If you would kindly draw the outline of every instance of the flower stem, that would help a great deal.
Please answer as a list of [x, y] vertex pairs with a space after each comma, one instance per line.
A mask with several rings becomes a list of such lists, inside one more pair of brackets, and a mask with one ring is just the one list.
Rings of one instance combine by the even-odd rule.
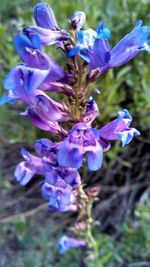
[[[84, 231], [85, 232], [80, 234], [83, 234], [86, 241], [89, 249], [89, 253], [91, 261], [88, 258], [86, 261], [86, 265], [87, 263], [89, 267], [103, 267], [100, 262], [99, 252], [99, 248], [97, 242], [94, 237], [92, 232], [93, 228], [93, 227], [92, 208], [94, 200], [94, 198], [89, 197], [85, 192], [83, 189], [83, 188], [82, 184], [79, 189], [79, 191], [81, 206], [82, 207], [82, 202], [83, 204], [84, 202], [84, 209], [82, 208], [79, 213], [80, 218], [83, 217], [84, 222], [85, 220], [86, 227]], [[82, 211], [84, 210], [84, 212]], [[81, 217], [80, 215], [81, 213]]]

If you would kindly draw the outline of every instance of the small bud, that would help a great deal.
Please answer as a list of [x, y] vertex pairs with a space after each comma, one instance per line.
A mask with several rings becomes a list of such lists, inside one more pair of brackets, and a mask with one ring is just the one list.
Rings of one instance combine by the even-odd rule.
[[87, 73], [86, 78], [86, 80], [88, 84], [91, 83], [92, 83], [99, 77], [100, 73], [98, 69], [93, 69], [95, 70], [91, 70]]
[[84, 12], [80, 11], [76, 12], [75, 12], [69, 21], [70, 28], [72, 28], [74, 30], [80, 30], [84, 25], [86, 21], [86, 16]]
[[100, 190], [100, 187], [96, 186], [92, 188], [88, 191], [88, 196], [91, 197], [95, 197], [99, 194]]

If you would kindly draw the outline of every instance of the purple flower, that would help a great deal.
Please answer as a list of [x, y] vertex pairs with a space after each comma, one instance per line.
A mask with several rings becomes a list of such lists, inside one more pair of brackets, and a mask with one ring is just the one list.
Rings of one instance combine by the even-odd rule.
[[72, 186], [73, 188], [78, 187], [81, 183], [81, 179], [79, 174], [77, 170], [73, 168], [69, 167], [63, 167], [58, 165], [57, 159], [57, 155], [56, 155], [59, 148], [59, 142], [58, 144], [54, 144], [47, 139], [41, 139], [37, 141], [35, 145], [36, 152], [37, 152], [39, 156], [43, 158], [43, 168], [45, 175], [46, 182], [50, 184], [56, 184], [58, 180], [62, 179], [63, 180], [68, 184]]
[[68, 134], [67, 138], [63, 139], [65, 140], [60, 143], [60, 146], [58, 152], [58, 162], [60, 166], [70, 167], [79, 169], [82, 165], [83, 159], [86, 152], [87, 154], [87, 161], [89, 169], [94, 171], [98, 170], [101, 166], [102, 165], [103, 155], [102, 148], [97, 139], [92, 129], [85, 124], [83, 123], [77, 123]]
[[143, 21], [139, 20], [132, 31], [119, 41], [113, 49], [110, 49], [107, 40], [103, 39], [97, 39], [95, 42], [92, 52], [88, 50], [89, 56], [89, 62], [91, 69], [100, 68], [100, 73], [102, 74], [106, 71], [112, 68], [118, 67], [126, 63], [132, 59], [142, 51], [145, 50], [149, 52], [150, 52], [150, 42], [148, 38], [148, 37], [150, 33], [150, 26], [142, 26], [142, 22]]
[[23, 186], [24, 186], [28, 183], [29, 183], [31, 179], [32, 179], [35, 174], [43, 174], [43, 167], [42, 160], [38, 157], [32, 155], [27, 151], [23, 148], [22, 150], [21, 148], [21, 153], [25, 160], [25, 161], [22, 162], [18, 164], [15, 170], [14, 175], [19, 183]]
[[34, 18], [37, 25], [38, 26], [46, 29], [57, 30], [58, 28], [58, 27], [55, 16], [53, 11], [48, 4], [43, 2], [44, 3], [38, 3], [34, 8]]
[[9, 74], [5, 77], [3, 85], [6, 90], [13, 90], [11, 91], [15, 94], [16, 98], [20, 98], [31, 93], [35, 91], [45, 79], [49, 72], [49, 70], [42, 70], [34, 68], [34, 69], [30, 67], [24, 67], [26, 66], [19, 64], [21, 65], [19, 65], [9, 72]]
[[56, 102], [47, 95], [43, 93], [35, 96], [33, 101], [32, 108], [37, 114], [39, 116], [44, 120], [49, 121], [57, 122], [66, 121], [70, 119], [70, 116], [71, 112], [67, 106], [63, 103]]
[[24, 29], [24, 33], [31, 38], [35, 33], [39, 35], [41, 42], [42, 45], [44, 46], [56, 44], [62, 41], [64, 41], [68, 39], [70, 35], [63, 30], [59, 30], [55, 31], [49, 29], [41, 28], [43, 27], [31, 26], [26, 26]]
[[59, 211], [63, 212], [71, 210], [73, 211], [77, 210], [76, 201], [76, 193], [75, 188], [79, 186], [81, 182], [79, 173], [76, 169], [70, 168], [65, 168], [58, 165], [57, 158], [56, 154], [59, 146], [59, 143], [54, 144], [54, 143], [47, 139], [44, 138], [37, 141], [35, 145], [35, 149], [39, 157], [32, 155], [24, 149], [21, 150], [22, 155], [24, 158], [26, 160], [17, 165], [16, 169], [14, 174], [18, 182], [23, 186], [30, 182], [35, 174], [41, 174], [45, 176], [44, 183], [41, 188], [43, 197], [49, 201], [49, 207]]
[[71, 186], [61, 179], [58, 179], [54, 186], [46, 182], [43, 185], [41, 191], [42, 189], [42, 195], [45, 199], [49, 201], [49, 207], [59, 211], [63, 211], [70, 205], [72, 188]]
[[58, 164], [56, 160], [54, 162], [54, 156], [53, 159], [53, 163], [50, 158], [46, 159], [43, 160], [43, 167], [45, 174], [46, 182], [50, 184], [56, 184], [59, 179], [60, 179], [64, 180], [67, 184], [71, 185], [73, 188], [78, 187], [80, 186], [81, 182], [80, 176], [78, 172], [75, 168], [67, 167], [58, 166]]
[[96, 33], [90, 29], [86, 31], [80, 31], [77, 36], [78, 41], [78, 45], [72, 48], [67, 56], [71, 57], [78, 53], [84, 60], [88, 62], [91, 69], [100, 68], [100, 73], [102, 74], [111, 68], [114, 68], [122, 65], [126, 63], [132, 59], [141, 51], [145, 50], [150, 52], [150, 41], [148, 37], [150, 33], [150, 26], [142, 26], [142, 22], [143, 21], [139, 20], [132, 31], [119, 41], [113, 49], [110, 49], [109, 44], [107, 40], [109, 37], [109, 31], [107, 28], [103, 28], [103, 23], [100, 24], [98, 28]]
[[58, 43], [61, 41], [64, 41], [68, 39], [70, 35], [63, 30], [59, 30], [54, 14], [52, 10], [47, 3], [38, 3], [34, 8], [34, 16], [37, 26], [28, 26], [24, 28], [24, 33], [31, 37], [37, 32], [40, 37], [40, 38], [42, 45], [50, 45]]
[[128, 111], [128, 110], [125, 109], [119, 112], [118, 113], [118, 118], [109, 123], [105, 126], [100, 129], [99, 131], [100, 141], [102, 145], [102, 146], [107, 143], [110, 148], [110, 145], [108, 141], [113, 140], [121, 140], [122, 144], [122, 146], [124, 146], [128, 144], [132, 141], [133, 137], [136, 136], [140, 135], [140, 132], [134, 128], [131, 128], [129, 127], [132, 121], [132, 118]]
[[46, 120], [39, 116], [33, 108], [29, 108], [27, 111], [27, 114], [30, 119], [35, 126], [45, 131], [51, 132], [56, 134], [61, 137], [63, 137], [67, 135], [67, 131], [61, 126], [56, 122], [50, 121], [51, 120]]
[[47, 78], [47, 82], [54, 82], [59, 80], [63, 78], [64, 77], [64, 73], [60, 66], [51, 58], [45, 54], [42, 50], [41, 45], [41, 41], [38, 34], [34, 34], [30, 39], [24, 34], [17, 34], [14, 40], [14, 44], [17, 52], [20, 57], [23, 61], [25, 65], [34, 69], [35, 68], [42, 70], [49, 70], [48, 76]]
[[11, 102], [13, 100], [21, 99], [26, 102], [30, 102], [31, 98], [31, 94], [41, 87], [42, 90], [42, 85], [48, 89], [48, 84], [64, 78], [66, 75], [58, 64], [44, 53], [41, 50], [40, 40], [37, 34], [33, 36], [32, 40], [30, 40], [23, 34], [18, 34], [15, 38], [14, 42], [17, 51], [20, 57], [25, 63], [19, 65], [12, 70], [10, 72], [5, 78], [3, 84], [5, 89], [10, 91], [7, 96], [4, 96], [0, 101], [1, 105], [7, 102]]
[[[53, 143], [53, 142], [46, 138], [42, 138], [42, 139], [37, 140], [34, 147], [38, 156], [42, 158], [45, 157], [49, 157], [51, 154], [52, 152], [53, 154], [56, 153], [58, 144], [57, 143]], [[56, 156], [55, 159], [56, 161]]]
[[[110, 32], [108, 28], [104, 28], [104, 22], [100, 23], [96, 31], [96, 33], [94, 30], [90, 29], [82, 31], [77, 32], [77, 38], [78, 42], [77, 46], [73, 47], [68, 54], [68, 58], [74, 56], [78, 53], [83, 59], [89, 63], [91, 68], [93, 68], [93, 63], [95, 68], [96, 61], [98, 61], [101, 66], [105, 65], [109, 60], [110, 58], [109, 45], [107, 40], [110, 36]], [[97, 47], [101, 48], [100, 49], [97, 54]]]
[[117, 67], [121, 65], [126, 63], [132, 59], [141, 51], [145, 50], [149, 52], [150, 52], [150, 41], [147, 39], [150, 33], [150, 26], [142, 26], [142, 20], [139, 20], [132, 31], [123, 38], [118, 43], [111, 51], [111, 57], [109, 63], [108, 62], [109, 68]]
[[[63, 82], [53, 82], [49, 83], [46, 81], [38, 88], [40, 89], [41, 87], [41, 90], [48, 91], [52, 92], [63, 93], [69, 96], [72, 96], [73, 95], [73, 91], [71, 86]], [[64, 77], [65, 80], [68, 77]], [[69, 80], [68, 78], [68, 82], [70, 82]]]
[[65, 253], [70, 249], [81, 247], [82, 247], [86, 246], [86, 242], [83, 240], [81, 240], [69, 237], [65, 235], [64, 235], [59, 239], [58, 244], [58, 249], [61, 254], [64, 254]]
[[[37, 93], [36, 90], [45, 79], [48, 75], [49, 71], [49, 67], [47, 70], [46, 68], [40, 69], [35, 67], [34, 69], [32, 66], [26, 66], [25, 64], [21, 64], [17, 66], [12, 70], [9, 73], [5, 78], [3, 84], [5, 89], [8, 90], [8, 95], [3, 97], [0, 101], [0, 105], [5, 103], [13, 101], [11, 100], [16, 100], [21, 99], [27, 103], [31, 103], [33, 98], [33, 95]], [[39, 64], [38, 62], [37, 65]]]

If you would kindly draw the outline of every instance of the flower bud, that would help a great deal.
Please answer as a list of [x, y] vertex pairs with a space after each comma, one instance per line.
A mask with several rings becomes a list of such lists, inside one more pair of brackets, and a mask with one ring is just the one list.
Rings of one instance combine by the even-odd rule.
[[80, 30], [84, 25], [86, 21], [86, 16], [84, 12], [80, 11], [76, 12], [75, 12], [69, 21], [70, 28], [74, 29], [75, 30]]
[[38, 3], [34, 8], [34, 15], [35, 21], [37, 25], [37, 26], [47, 29], [55, 30], [58, 29], [57, 23], [53, 11], [48, 4], [43, 2], [44, 3]]

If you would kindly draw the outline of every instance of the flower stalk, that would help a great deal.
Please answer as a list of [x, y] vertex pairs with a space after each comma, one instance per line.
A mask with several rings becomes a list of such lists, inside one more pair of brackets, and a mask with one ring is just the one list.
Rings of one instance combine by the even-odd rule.
[[[92, 84], [111, 68], [116, 68], [128, 62], [144, 50], [150, 52], [150, 42], [148, 38], [150, 31], [150, 26], [142, 26], [142, 21], [138, 21], [133, 30], [121, 40], [111, 50], [108, 40], [110, 37], [110, 30], [104, 26], [104, 22], [100, 23], [96, 30], [88, 29], [83, 29], [86, 21], [86, 17], [85, 13], [81, 11], [75, 12], [69, 22], [69, 30], [67, 31], [58, 26], [54, 13], [47, 3], [37, 3], [34, 9], [34, 17], [36, 25], [32, 26], [28, 26], [23, 29], [23, 33], [17, 34], [14, 40], [15, 48], [21, 61], [17, 66], [12, 69], [4, 79], [3, 87], [7, 90], [7, 94], [0, 99], [0, 105], [8, 103], [14, 103], [19, 100], [23, 101], [27, 106], [27, 110], [20, 114], [30, 120], [35, 127], [59, 137], [59, 141], [53, 142], [47, 138], [42, 138], [36, 141], [34, 146], [36, 155], [32, 155], [25, 149], [20, 150], [24, 160], [18, 164], [15, 170], [14, 175], [16, 179], [22, 186], [26, 186], [33, 178], [37, 174], [42, 175], [41, 192], [42, 196], [48, 203], [49, 208], [58, 212], [78, 212], [78, 218], [73, 230], [77, 237], [62, 236], [58, 243], [58, 248], [61, 254], [65, 253], [70, 249], [81, 247], [87, 247], [88, 253], [93, 260], [90, 266], [103, 267], [99, 258], [100, 252], [97, 242], [93, 235], [94, 221], [92, 211], [93, 203], [98, 192], [97, 188], [84, 191], [83, 186], [84, 182], [79, 172], [85, 163], [90, 171], [97, 171], [102, 167], [104, 155], [111, 147], [111, 141], [120, 140], [123, 147], [131, 142], [134, 136], [139, 136], [140, 132], [136, 129], [131, 127], [132, 117], [127, 109], [119, 111], [116, 118], [106, 125], [99, 129], [93, 127], [93, 123], [99, 115], [99, 108], [88, 86]], [[64, 53], [67, 60], [66, 68], [64, 69], [49, 55], [44, 52], [44, 47], [54, 45]], [[65, 95], [67, 100], [66, 103], [56, 101], [50, 97], [51, 92], [58, 94]]]

